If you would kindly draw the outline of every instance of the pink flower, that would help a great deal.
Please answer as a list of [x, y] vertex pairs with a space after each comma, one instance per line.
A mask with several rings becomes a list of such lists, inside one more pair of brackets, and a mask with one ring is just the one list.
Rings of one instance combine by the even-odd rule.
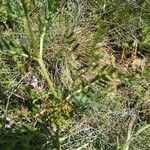
[[27, 80], [27, 84], [34, 88], [34, 89], [38, 90], [42, 90], [43, 89], [43, 85], [39, 83], [37, 78], [33, 75], [30, 75]]

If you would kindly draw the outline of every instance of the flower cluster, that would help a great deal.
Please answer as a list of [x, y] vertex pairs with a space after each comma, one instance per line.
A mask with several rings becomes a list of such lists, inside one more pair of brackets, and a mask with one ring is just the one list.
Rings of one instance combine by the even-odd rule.
[[33, 75], [29, 75], [28, 79], [27, 80], [27, 84], [34, 88], [34, 89], [38, 90], [42, 90], [43, 89], [43, 85], [39, 83], [37, 78]]

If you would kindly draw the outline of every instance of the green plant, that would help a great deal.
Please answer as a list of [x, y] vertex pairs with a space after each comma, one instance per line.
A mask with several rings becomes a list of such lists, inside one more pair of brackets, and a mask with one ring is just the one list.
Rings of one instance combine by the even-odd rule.
[[[148, 56], [149, 42], [148, 38], [149, 26], [149, 18], [148, 1], [135, 2], [131, 1], [113, 0], [109, 1], [101, 0], [97, 0], [93, 1], [87, 0], [82, 1], [78, 0], [69, 1], [59, 0], [28, 0], [14, 1], [12, 0], [4, 1], [0, 5], [0, 25], [1, 29], [0, 46], [0, 127], [0, 149], [60, 149], [73, 150], [88, 149], [92, 150], [107, 149], [132, 149], [149, 147], [149, 80]], [[135, 64], [138, 60], [145, 62], [143, 66]], [[143, 126], [136, 132], [134, 132], [138, 126]], [[133, 144], [137, 142], [137, 147]]]

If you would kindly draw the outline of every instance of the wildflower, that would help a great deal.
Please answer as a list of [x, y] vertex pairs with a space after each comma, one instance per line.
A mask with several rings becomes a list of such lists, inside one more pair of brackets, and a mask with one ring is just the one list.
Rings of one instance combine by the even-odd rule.
[[34, 89], [38, 90], [42, 90], [43, 89], [43, 85], [39, 83], [37, 78], [33, 75], [30, 75], [27, 80], [27, 84], [34, 88]]
[[38, 84], [38, 80], [37, 79], [34, 75], [30, 75], [27, 80], [28, 85], [33, 86], [31, 87], [36, 88]]
[[43, 85], [39, 83], [38, 83], [36, 87], [37, 90], [41, 91], [43, 89]]

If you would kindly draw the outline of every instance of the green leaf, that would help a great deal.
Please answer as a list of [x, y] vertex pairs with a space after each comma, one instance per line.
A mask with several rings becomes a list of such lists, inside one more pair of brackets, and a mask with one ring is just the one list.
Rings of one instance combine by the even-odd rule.
[[30, 56], [30, 53], [26, 46], [22, 45], [21, 44], [22, 50], [26, 55]]
[[105, 81], [111, 81], [111, 77], [108, 75], [105, 74], [101, 76], [101, 79]]

